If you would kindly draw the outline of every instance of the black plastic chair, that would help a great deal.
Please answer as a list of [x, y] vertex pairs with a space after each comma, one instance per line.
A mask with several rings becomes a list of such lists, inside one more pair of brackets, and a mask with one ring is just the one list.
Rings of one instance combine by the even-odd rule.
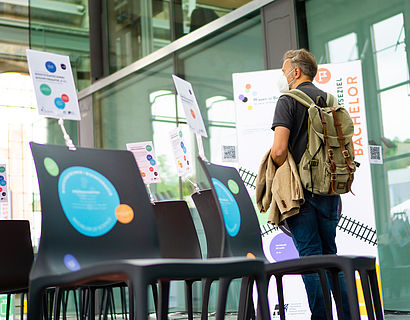
[[[194, 259], [202, 259], [201, 249], [199, 241], [189, 208], [186, 202], [182, 200], [174, 200], [172, 201], [160, 201], [153, 204], [154, 213], [156, 218], [160, 246], [161, 256], [165, 258]], [[169, 281], [161, 280], [160, 285], [159, 313], [161, 319], [166, 319], [168, 308], [166, 303], [169, 299], [162, 299], [162, 295], [169, 296]], [[185, 281], [185, 290], [186, 310], [189, 320], [193, 320], [192, 287], [193, 283], [202, 279], [190, 279]]]
[[[326, 307], [326, 315], [328, 319], [332, 319], [332, 310], [330, 293], [328, 287], [326, 273], [329, 273], [333, 289], [333, 293], [337, 308], [338, 318], [343, 319], [339, 275], [341, 271], [345, 278], [349, 305], [352, 319], [360, 320], [360, 313], [359, 309], [355, 276], [355, 270], [359, 272], [362, 284], [369, 319], [374, 319], [373, 302], [377, 319], [383, 319], [381, 304], [376, 272], [374, 257], [339, 256], [335, 255], [312, 256], [273, 263], [268, 262], [263, 251], [258, 220], [253, 204], [239, 174], [235, 168], [213, 164], [198, 158], [212, 187], [215, 203], [226, 230], [224, 246], [221, 252], [221, 256], [242, 256], [249, 254], [265, 260], [265, 272], [269, 279], [274, 274], [277, 284], [280, 314], [281, 319], [285, 319], [282, 279], [284, 275], [297, 274], [318, 273], [322, 286]], [[250, 283], [243, 283], [243, 287], [248, 293], [242, 292], [242, 297], [247, 295], [246, 301], [249, 301]], [[208, 204], [208, 208], [215, 207]]]
[[[39, 181], [42, 212], [42, 231], [38, 254], [30, 274], [28, 315], [30, 320], [41, 320], [43, 293], [47, 287], [73, 287], [90, 282], [101, 281], [129, 281], [131, 297], [130, 304], [130, 313], [138, 320], [147, 319], [148, 314], [147, 301], [147, 292], [149, 284], [160, 279], [184, 280], [206, 277], [222, 277], [230, 279], [251, 275], [256, 278], [261, 301], [263, 315], [266, 320], [269, 316], [269, 309], [267, 301], [266, 280], [263, 270], [263, 261], [259, 259], [242, 259], [234, 258], [199, 260], [191, 259], [161, 259], [155, 220], [152, 207], [133, 155], [129, 151], [79, 148], [71, 150], [63, 146], [55, 146], [30, 143]], [[225, 311], [224, 297], [218, 305], [217, 319], [223, 319]]]
[[24, 295], [28, 293], [29, 274], [34, 258], [33, 250], [31, 240], [30, 225], [28, 220], [0, 220], [0, 242], [8, 245], [3, 246], [1, 251], [2, 261], [0, 264], [0, 294], [7, 294], [6, 320], [8, 320], [10, 311], [11, 301], [11, 295], [21, 293], [21, 312], [20, 319], [23, 319], [24, 311]]

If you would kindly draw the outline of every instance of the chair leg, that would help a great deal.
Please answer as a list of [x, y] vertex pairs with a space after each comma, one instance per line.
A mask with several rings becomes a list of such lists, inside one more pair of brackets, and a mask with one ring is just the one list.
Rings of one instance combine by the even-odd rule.
[[[135, 310], [134, 305], [134, 289], [131, 284], [130, 282], [126, 282], [128, 283], [128, 288], [129, 306], [129, 318], [130, 320], [134, 320], [135, 319], [135, 315], [134, 310]], [[156, 307], [155, 308], [156, 310]]]
[[212, 283], [215, 280], [213, 279], [203, 279], [202, 282], [202, 303], [201, 316], [201, 320], [207, 320], [208, 318], [208, 309], [209, 305], [210, 291]]
[[168, 281], [162, 280], [160, 282], [159, 280], [159, 285], [158, 306], [158, 317], [157, 319], [163, 320], [167, 320], [168, 318], [169, 304], [168, 305], [169, 299], [170, 282]]
[[159, 307], [159, 302], [160, 298], [158, 291], [157, 282], [153, 282], [152, 284], [151, 282], [151, 287], [153, 295], [154, 305], [156, 316], [157, 319], [159, 319], [159, 311], [158, 313]]
[[241, 283], [241, 284], [238, 313], [238, 320], [248, 320], [249, 318], [249, 313], [248, 315], [249, 309], [249, 295], [253, 295], [251, 293], [252, 291], [251, 286], [251, 282], [250, 277], [243, 277]]
[[373, 304], [372, 301], [371, 294], [367, 272], [364, 270], [358, 269], [361, 281], [364, 298], [367, 312], [369, 320], [374, 320]]
[[350, 268], [345, 268], [344, 273], [345, 280], [348, 299], [351, 317], [352, 320], [360, 320], [360, 312], [358, 302], [357, 289], [356, 284], [355, 271]]
[[193, 306], [192, 299], [193, 301], [192, 292], [192, 288], [193, 282], [191, 281], [185, 281], [185, 295], [186, 309], [188, 317], [188, 320], [193, 320]]
[[279, 308], [280, 319], [283, 320], [285, 320], [285, 310], [284, 305], [283, 286], [283, 276], [281, 275], [275, 275], [277, 287], [278, 300]]
[[143, 281], [142, 275], [138, 274], [133, 276], [130, 285], [130, 290], [132, 291], [133, 303], [134, 304], [133, 309], [134, 316], [133, 320], [146, 320], [148, 317], [148, 309], [147, 302], [148, 304], [147, 298], [148, 284]]
[[319, 277], [323, 294], [325, 307], [326, 317], [328, 320], [332, 320], [333, 319], [332, 310], [332, 303], [328, 282], [326, 270], [321, 269], [318, 272]]
[[6, 320], [9, 320], [10, 309], [11, 303], [11, 294], [9, 294], [11, 293], [7, 294], [7, 298], [6, 311]]
[[39, 285], [35, 281], [31, 281], [29, 289], [28, 300], [28, 319], [33, 320], [41, 320], [42, 315], [43, 303], [43, 296], [44, 290], [43, 286]]
[[[257, 286], [258, 296], [258, 310], [257, 319], [270, 319], [270, 314], [268, 300], [268, 282], [269, 276], [268, 279], [265, 275], [261, 275], [255, 278]], [[283, 297], [283, 289], [282, 291], [282, 299]]]
[[125, 297], [125, 288], [126, 287], [122, 286], [120, 288], [121, 301], [122, 313], [122, 318], [126, 320], [127, 320], [127, 309]]
[[72, 292], [73, 290], [74, 305], [75, 307], [76, 319], [78, 319], [79, 315], [78, 303], [77, 296], [77, 289], [73, 289]]
[[230, 283], [233, 280], [230, 278], [220, 278], [219, 285], [218, 296], [218, 300], [216, 314], [216, 320], [223, 320], [225, 317], [226, 304], [228, 291]]
[[332, 290], [337, 312], [337, 316], [339, 320], [343, 320], [343, 306], [342, 299], [340, 282], [338, 270], [331, 270], [330, 273], [330, 277], [332, 285]]
[[384, 319], [381, 300], [378, 283], [376, 269], [373, 269], [368, 271], [368, 275], [371, 288], [372, 296], [373, 298], [375, 311], [377, 320], [381, 320]]
[[61, 309], [62, 298], [63, 290], [59, 288], [55, 288], [54, 301], [54, 318], [55, 320], [59, 320]]

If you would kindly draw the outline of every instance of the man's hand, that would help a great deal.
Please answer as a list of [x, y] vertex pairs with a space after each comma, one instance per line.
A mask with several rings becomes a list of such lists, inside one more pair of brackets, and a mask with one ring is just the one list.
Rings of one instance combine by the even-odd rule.
[[271, 149], [270, 155], [272, 158], [274, 162], [278, 167], [282, 165], [286, 159], [287, 158], [288, 146], [289, 137], [290, 131], [288, 128], [281, 126], [277, 126], [275, 129], [274, 143]]

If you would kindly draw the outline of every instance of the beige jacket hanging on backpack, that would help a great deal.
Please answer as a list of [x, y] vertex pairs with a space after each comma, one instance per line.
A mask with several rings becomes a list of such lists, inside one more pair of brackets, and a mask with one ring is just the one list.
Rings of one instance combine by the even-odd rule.
[[301, 206], [304, 202], [303, 188], [300, 180], [296, 164], [290, 152], [288, 152], [287, 159], [277, 170], [270, 155], [270, 149], [263, 158], [259, 168], [258, 174], [256, 180], [256, 200], [258, 208], [261, 213], [267, 212], [270, 207], [270, 212], [268, 218], [268, 222], [277, 226], [286, 218], [298, 213]]

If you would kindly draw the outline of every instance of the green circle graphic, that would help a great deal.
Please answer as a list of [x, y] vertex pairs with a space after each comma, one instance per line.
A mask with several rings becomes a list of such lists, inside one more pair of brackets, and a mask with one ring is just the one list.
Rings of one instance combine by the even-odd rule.
[[1, 166], [3, 167], [0, 167], [0, 173], [6, 172], [5, 171], [5, 167]]
[[52, 176], [57, 176], [59, 173], [59, 168], [56, 162], [52, 159], [48, 157], [47, 157], [45, 158], [44, 159], [44, 166], [47, 172]]
[[233, 194], [238, 194], [239, 190], [239, 186], [238, 185], [234, 180], [230, 179], [228, 181], [228, 186], [230, 190]]
[[147, 145], [146, 148], [147, 151], [151, 151], [152, 149], [151, 145]]
[[52, 91], [50, 87], [46, 84], [42, 84], [41, 86], [40, 84], [40, 90], [44, 95], [48, 96], [50, 95]]
[[183, 133], [182, 135], [182, 131], [179, 131], [179, 136], [182, 137]]

